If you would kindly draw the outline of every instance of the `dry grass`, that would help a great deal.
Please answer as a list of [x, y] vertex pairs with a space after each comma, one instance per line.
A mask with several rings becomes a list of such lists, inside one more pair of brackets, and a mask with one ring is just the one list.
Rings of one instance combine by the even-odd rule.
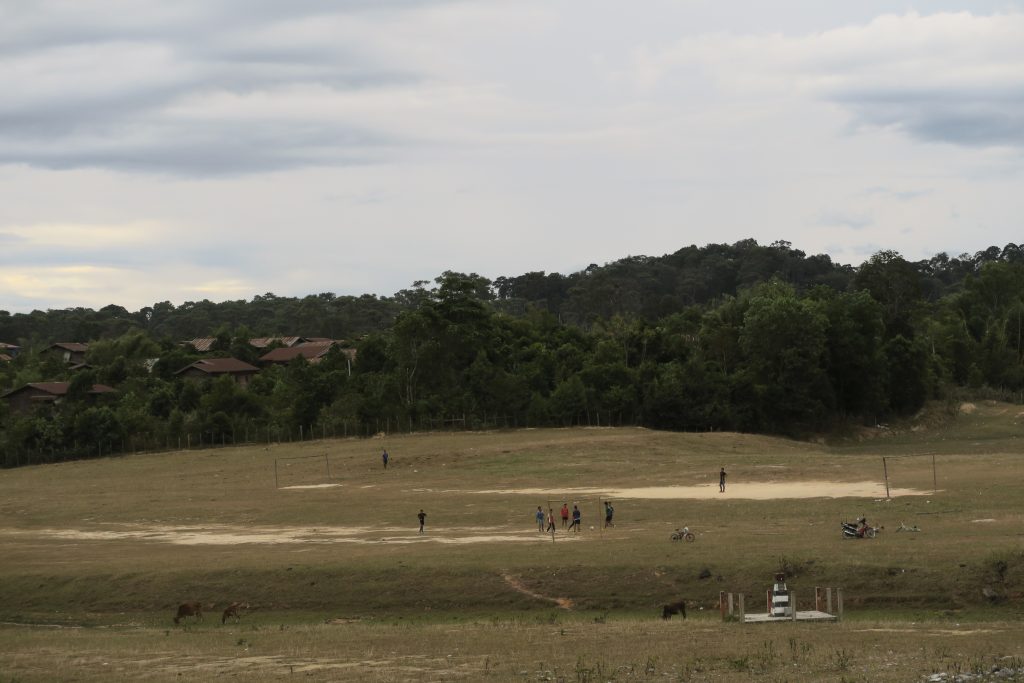
[[825, 681], [909, 681], [934, 672], [987, 672], [993, 667], [1023, 667], [1019, 623], [995, 622], [979, 626], [872, 621], [822, 626], [795, 624], [743, 627], [710, 619], [665, 622], [646, 619], [583, 620], [554, 614], [538, 614], [526, 619], [397, 624], [352, 623], [280, 625], [265, 620], [242, 626], [155, 629], [126, 625], [113, 629], [4, 629], [3, 669], [12, 680], [47, 681], [66, 671], [79, 681], [136, 680], [212, 680], [224, 677], [243, 677], [249, 681], [304, 680], [433, 681], [437, 680], [490, 681], [697, 681], [802, 680]]
[[[259, 681], [302, 675], [306, 680], [745, 680], [911, 680], [925, 673], [974, 669], [1024, 659], [1019, 605], [1024, 576], [1019, 407], [982, 403], [954, 423], [936, 422], [882, 432], [870, 440], [828, 446], [737, 434], [674, 434], [635, 429], [578, 429], [418, 435], [365, 441], [343, 440], [138, 456], [0, 471], [0, 680], [52, 680], [73, 669], [76, 680], [206, 680], [232, 674]], [[717, 484], [717, 470], [724, 465], [731, 482], [878, 481], [877, 497], [757, 501], [724, 496], [711, 500], [617, 500], [615, 528], [600, 531], [597, 494], [576, 495], [584, 511], [584, 534], [572, 540], [559, 531], [554, 542], [536, 533], [532, 513], [548, 496], [483, 491]], [[848, 620], [838, 625], [737, 626], [712, 616], [720, 589], [762, 596], [772, 572], [788, 569], [791, 587], [808, 597], [816, 584], [844, 587]], [[173, 627], [173, 607], [185, 600], [254, 605], [241, 624], [221, 626], [216, 609], [201, 624]], [[875, 541], [843, 541], [837, 523], [862, 513], [888, 529]], [[884, 500], [881, 457], [885, 455], [893, 486], [932, 489], [931, 453], [937, 453], [938, 494]], [[331, 488], [275, 489], [274, 459], [327, 453], [332, 475], [327, 480], [321, 459], [278, 461], [281, 485], [339, 483]], [[661, 602], [688, 598], [695, 619], [667, 622], [657, 619]], [[697, 543], [681, 545], [667, 540], [672, 529], [684, 523], [698, 532]], [[427, 510], [427, 536], [417, 535], [415, 512]], [[892, 533], [901, 521], [922, 528], [921, 534]], [[386, 473], [378, 457], [383, 445], [393, 454]]]

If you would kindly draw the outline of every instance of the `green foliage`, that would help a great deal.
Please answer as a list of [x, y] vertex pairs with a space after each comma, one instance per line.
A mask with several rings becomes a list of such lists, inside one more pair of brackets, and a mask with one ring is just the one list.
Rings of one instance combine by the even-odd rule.
[[815, 302], [797, 297], [793, 288], [777, 280], [757, 288], [751, 297], [744, 318], [740, 344], [756, 390], [751, 398], [769, 431], [781, 432], [797, 428], [809, 429], [820, 426], [833, 401], [832, 392], [825, 371], [827, 319]]
[[927, 381], [926, 372], [927, 362], [926, 351], [921, 343], [906, 338], [898, 334], [886, 344], [884, 350], [888, 383], [888, 396], [891, 409], [896, 413], [901, 415], [912, 414], [922, 407], [927, 397]]
[[[265, 294], [248, 301], [160, 303], [133, 314], [118, 306], [0, 315], [0, 339], [22, 342], [20, 356], [0, 366], [0, 381], [5, 392], [38, 381], [71, 381], [69, 394], [56, 404], [40, 404], [24, 416], [0, 405], [0, 446], [20, 452], [44, 449], [58, 458], [97, 452], [97, 442], [168, 444], [183, 436], [207, 439], [256, 432], [282, 436], [328, 430], [367, 435], [385, 429], [433, 429], [443, 426], [633, 424], [680, 430], [730, 429], [799, 435], [825, 430], [833, 423], [915, 413], [928, 398], [959, 396], [963, 386], [981, 394], [1016, 398], [1024, 388], [1024, 256], [1017, 246], [912, 263], [892, 251], [879, 252], [857, 269], [832, 264], [826, 256], [807, 256], [781, 240], [766, 247], [748, 239], [732, 245], [691, 246], [661, 258], [631, 257], [569, 275], [535, 273], [495, 279], [450, 271], [386, 298], [313, 295], [297, 299]], [[227, 378], [211, 381], [185, 380], [177, 373], [204, 355], [176, 340], [214, 335], [215, 354], [255, 362], [261, 354], [248, 340], [281, 333], [340, 338], [358, 353], [354, 364], [339, 345], [314, 364], [300, 358], [286, 367], [266, 367], [245, 387]], [[42, 353], [49, 339], [89, 341], [88, 368], [72, 370], [53, 354]], [[90, 394], [94, 382], [116, 387], [116, 397]], [[81, 416], [103, 409], [98, 428], [87, 427]]]

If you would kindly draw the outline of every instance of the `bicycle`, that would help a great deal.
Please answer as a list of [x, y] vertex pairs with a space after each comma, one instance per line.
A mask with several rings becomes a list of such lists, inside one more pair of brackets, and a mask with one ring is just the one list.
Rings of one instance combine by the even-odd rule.
[[680, 541], [691, 542], [695, 541], [695, 535], [688, 529], [690, 528], [684, 526], [682, 529], [677, 528], [671, 535], [671, 541]]

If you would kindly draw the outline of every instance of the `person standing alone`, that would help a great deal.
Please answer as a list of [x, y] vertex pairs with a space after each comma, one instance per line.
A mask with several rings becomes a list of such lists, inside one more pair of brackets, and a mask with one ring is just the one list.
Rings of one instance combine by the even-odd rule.
[[727, 474], [723, 467], [720, 471], [719, 476], [719, 482], [720, 492], [725, 492]]
[[385, 448], [382, 453], [382, 457], [383, 467], [386, 471], [389, 461], [389, 453]]
[[426, 514], [422, 508], [417, 515], [419, 523], [419, 532], [420, 534], [424, 533], [425, 520]]

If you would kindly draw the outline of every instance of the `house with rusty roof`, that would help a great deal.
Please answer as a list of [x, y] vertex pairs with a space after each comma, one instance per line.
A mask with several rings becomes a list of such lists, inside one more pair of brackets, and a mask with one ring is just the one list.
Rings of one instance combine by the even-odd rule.
[[[249, 345], [256, 349], [264, 349], [276, 344], [285, 347], [291, 347], [309, 340], [305, 338], [297, 336], [273, 336], [269, 337], [252, 338], [248, 340]], [[179, 346], [192, 346], [197, 352], [204, 353], [211, 351], [217, 341], [217, 337], [202, 337], [180, 342]]]
[[197, 338], [180, 342], [179, 345], [184, 347], [191, 346], [198, 352], [204, 353], [210, 351], [213, 345], [217, 340], [213, 337], [206, 337], [202, 338]]
[[63, 362], [69, 365], [74, 365], [84, 363], [86, 353], [88, 349], [88, 344], [75, 342], [58, 342], [52, 344], [44, 349], [43, 353], [59, 357]]
[[332, 348], [337, 347], [348, 357], [350, 363], [355, 357], [355, 349], [340, 347], [338, 341], [327, 339], [306, 342], [290, 347], [273, 349], [259, 358], [258, 362], [265, 365], [284, 365], [301, 356], [311, 363], [318, 363]]
[[249, 345], [257, 349], [266, 349], [275, 344], [285, 348], [289, 348], [312, 340], [307, 338], [296, 336], [276, 336], [272, 337], [253, 338], [248, 341]]
[[17, 356], [20, 350], [19, 346], [2, 342], [0, 342], [0, 362], [8, 362]]
[[[37, 406], [58, 404], [66, 397], [70, 384], [69, 382], [43, 382], [39, 383], [30, 383], [6, 393], [1, 397], [7, 401], [12, 412], [27, 412]], [[116, 393], [116, 390], [111, 387], [100, 384], [93, 384], [87, 393], [88, 397], [94, 400], [101, 395]]]
[[259, 372], [258, 368], [241, 360], [233, 358], [215, 358], [198, 360], [174, 373], [183, 377], [197, 379], [208, 379], [226, 375], [232, 377], [236, 383], [247, 387], [253, 376]]

